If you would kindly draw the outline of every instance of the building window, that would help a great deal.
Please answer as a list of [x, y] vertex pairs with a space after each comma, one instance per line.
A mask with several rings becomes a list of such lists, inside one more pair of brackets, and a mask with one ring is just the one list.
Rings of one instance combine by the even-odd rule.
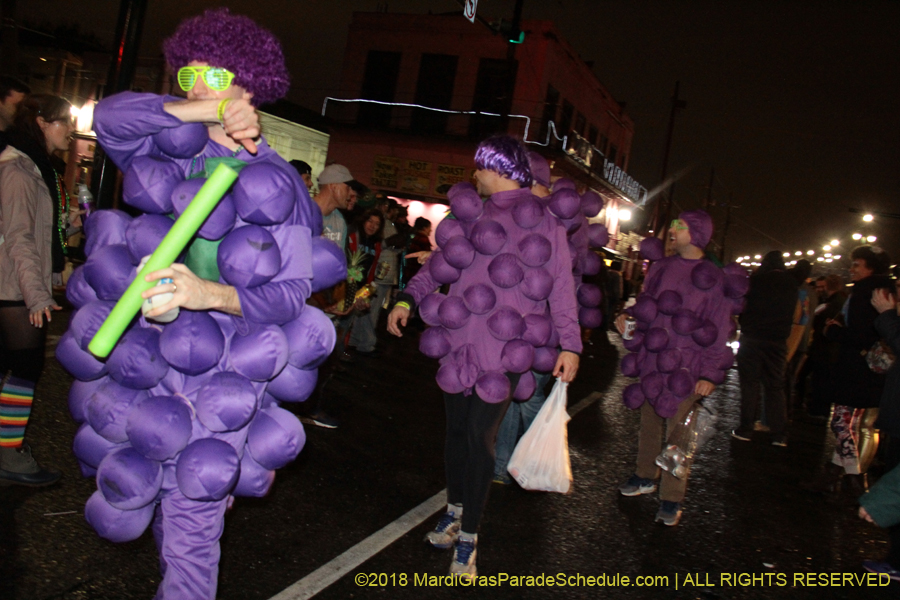
[[[498, 114], [502, 115], [508, 111], [512, 101], [508, 96], [515, 83], [517, 67], [517, 62], [504, 59], [495, 59], [481, 58], [479, 64], [472, 110]], [[469, 133], [473, 139], [483, 139], [501, 131], [503, 121], [502, 117], [494, 117], [482, 115], [471, 115]]]
[[571, 131], [574, 112], [574, 107], [568, 100], [563, 100], [562, 109], [559, 124], [559, 131], [560, 135], [567, 135]]
[[589, 129], [588, 140], [590, 143], [596, 147], [598, 143], [598, 128], [592, 124]]
[[617, 146], [614, 144], [610, 144], [608, 154], [607, 152], [607, 157], [609, 161], [615, 163], [617, 156]]
[[574, 129], [577, 134], [584, 137], [585, 130], [586, 126], [586, 118], [582, 113], [578, 112], [575, 121], [575, 125]]
[[[401, 53], [370, 50], [367, 57], [362, 87], [360, 94], [361, 98], [386, 102], [393, 102], [395, 98], [395, 91], [400, 69]], [[388, 127], [391, 123], [392, 107], [383, 105], [362, 103], [360, 107], [357, 120], [357, 124], [375, 127]]]
[[599, 144], [597, 146], [600, 151], [606, 155], [608, 147], [609, 142], [608, 138], [604, 133], [600, 138]]
[[[452, 101], [454, 82], [457, 69], [458, 56], [439, 54], [423, 54], [421, 58], [416, 90], [415, 103], [433, 108], [450, 109]], [[430, 134], [445, 134], [448, 114], [420, 109], [415, 109], [412, 116], [412, 131]]]
[[559, 93], [552, 85], [548, 85], [542, 116], [539, 138], [542, 142], [547, 139], [549, 132], [549, 122], [555, 121], [559, 103]]

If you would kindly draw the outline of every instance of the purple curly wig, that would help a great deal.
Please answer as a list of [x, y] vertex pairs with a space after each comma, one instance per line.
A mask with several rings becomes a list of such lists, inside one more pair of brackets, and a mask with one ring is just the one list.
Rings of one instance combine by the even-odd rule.
[[496, 135], [485, 140], [479, 145], [475, 155], [475, 163], [478, 169], [490, 170], [517, 182], [523, 187], [531, 187], [533, 179], [526, 149], [520, 140], [507, 135]]
[[163, 49], [168, 65], [175, 71], [193, 61], [202, 61], [214, 66], [227, 69], [235, 74], [235, 83], [254, 95], [250, 102], [255, 106], [273, 102], [285, 96], [290, 85], [290, 76], [287, 70], [280, 42], [273, 34], [245, 16], [231, 14], [228, 8], [209, 9], [201, 15], [184, 20], [173, 35], [164, 42]]

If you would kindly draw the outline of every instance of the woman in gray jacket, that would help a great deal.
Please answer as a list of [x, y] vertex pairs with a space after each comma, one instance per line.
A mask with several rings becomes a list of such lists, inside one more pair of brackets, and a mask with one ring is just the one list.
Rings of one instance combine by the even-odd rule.
[[52, 297], [52, 273], [61, 271], [64, 261], [68, 208], [68, 197], [60, 175], [52, 166], [51, 155], [67, 150], [72, 131], [71, 106], [65, 99], [48, 95], [33, 95], [22, 102], [8, 138], [10, 144], [0, 155], [0, 341], [4, 350], [0, 396], [0, 481], [30, 486], [48, 485], [59, 479], [60, 474], [43, 469], [37, 464], [23, 438], [30, 415], [35, 386], [43, 368], [45, 337], [44, 323], [51, 321], [51, 312], [60, 309]]

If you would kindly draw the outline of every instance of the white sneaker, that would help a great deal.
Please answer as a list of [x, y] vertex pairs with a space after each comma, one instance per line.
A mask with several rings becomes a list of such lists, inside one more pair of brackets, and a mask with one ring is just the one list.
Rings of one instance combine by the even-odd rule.
[[461, 526], [461, 517], [457, 516], [454, 512], [448, 511], [439, 520], [434, 530], [428, 533], [425, 537], [425, 541], [436, 548], [443, 549], [448, 549], [452, 547], [457, 540]]
[[476, 557], [477, 555], [476, 543], [474, 540], [462, 539], [457, 539], [454, 555], [450, 567], [449, 574], [473, 578], [477, 577]]

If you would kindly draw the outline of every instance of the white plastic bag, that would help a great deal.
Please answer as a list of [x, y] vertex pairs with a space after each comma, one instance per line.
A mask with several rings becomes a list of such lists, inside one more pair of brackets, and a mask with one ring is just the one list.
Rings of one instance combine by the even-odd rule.
[[508, 464], [508, 471], [521, 487], [528, 490], [568, 493], [572, 479], [567, 439], [567, 423], [570, 419], [566, 410], [567, 384], [557, 379], [549, 397], [536, 416], [534, 421], [519, 441]]

